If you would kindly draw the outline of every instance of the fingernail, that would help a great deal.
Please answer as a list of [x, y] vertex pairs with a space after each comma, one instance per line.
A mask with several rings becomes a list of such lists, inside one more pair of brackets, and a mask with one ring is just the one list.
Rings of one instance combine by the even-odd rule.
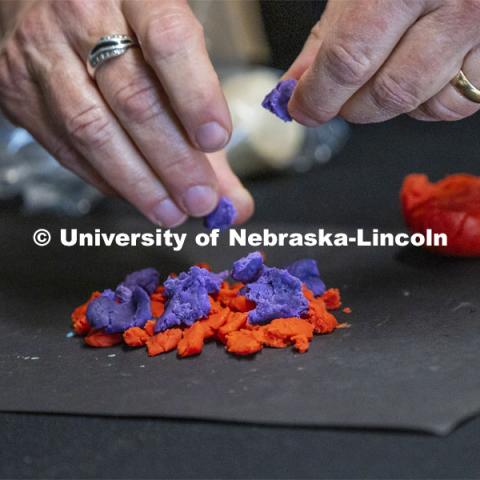
[[210, 122], [203, 125], [198, 128], [195, 135], [196, 141], [200, 148], [204, 151], [209, 152], [213, 152], [222, 149], [226, 144], [228, 142], [229, 136], [228, 132], [219, 124], [216, 122]]
[[152, 214], [156, 221], [163, 226], [168, 228], [172, 228], [179, 225], [185, 221], [187, 217], [185, 213], [180, 210], [170, 198], [166, 198], [154, 207]]
[[193, 216], [203, 216], [209, 213], [214, 209], [218, 202], [218, 196], [214, 189], [208, 186], [199, 185], [199, 186], [190, 187], [187, 191], [184, 197], [185, 205], [189, 213]]

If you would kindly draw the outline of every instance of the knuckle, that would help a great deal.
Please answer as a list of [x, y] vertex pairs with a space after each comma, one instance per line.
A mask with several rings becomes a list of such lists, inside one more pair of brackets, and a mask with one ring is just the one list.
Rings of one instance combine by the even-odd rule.
[[[154, 196], [154, 192], [156, 191], [155, 184], [150, 176], [146, 175], [145, 171], [140, 165], [137, 167], [133, 166], [126, 171], [120, 168], [114, 169], [109, 171], [108, 174], [109, 183], [122, 195], [139, 208], [146, 203], [148, 203], [148, 199]], [[106, 172], [102, 175], [105, 177]]]
[[148, 81], [136, 80], [130, 81], [113, 94], [113, 106], [115, 111], [122, 111], [128, 120], [141, 125], [157, 117], [166, 114], [158, 97], [155, 86]]
[[88, 148], [100, 148], [110, 141], [111, 138], [110, 123], [105, 112], [100, 106], [95, 105], [91, 105], [67, 117], [65, 125], [68, 133], [73, 142]]
[[339, 42], [332, 45], [325, 50], [325, 62], [322, 68], [325, 68], [332, 79], [337, 83], [343, 86], [357, 86], [363, 84], [368, 78], [370, 71], [371, 63], [367, 55], [357, 46], [348, 42]]
[[199, 173], [199, 164], [193, 156], [186, 151], [178, 153], [176, 156], [168, 155], [162, 158], [160, 167], [163, 177], [171, 179], [174, 184], [176, 179], [182, 179], [179, 183], [183, 184], [190, 179], [194, 179]]
[[197, 20], [190, 16], [179, 10], [172, 10], [152, 18], [148, 25], [145, 37], [146, 54], [149, 61], [167, 60], [179, 52], [184, 46], [188, 42], [203, 35], [203, 31], [201, 26]]
[[419, 94], [417, 85], [408, 81], [404, 78], [398, 78], [391, 74], [386, 73], [378, 77], [373, 83], [371, 92], [374, 102], [383, 110], [397, 114], [406, 113], [414, 110], [420, 105]]

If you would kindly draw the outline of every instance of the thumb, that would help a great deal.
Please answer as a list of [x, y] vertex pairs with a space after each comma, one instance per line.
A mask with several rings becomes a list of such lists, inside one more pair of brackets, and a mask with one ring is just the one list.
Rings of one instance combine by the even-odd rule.
[[329, 28], [333, 28], [341, 12], [338, 3], [329, 1], [325, 10], [319, 21], [314, 26], [311, 30], [309, 35], [300, 53], [287, 71], [283, 76], [282, 79], [294, 79], [299, 80], [300, 78], [311, 65], [316, 57], [326, 33]]
[[313, 62], [321, 45], [323, 34], [323, 30], [321, 27], [321, 22], [317, 22], [311, 31], [300, 53], [289, 68], [282, 77], [282, 79], [294, 79], [298, 80]]

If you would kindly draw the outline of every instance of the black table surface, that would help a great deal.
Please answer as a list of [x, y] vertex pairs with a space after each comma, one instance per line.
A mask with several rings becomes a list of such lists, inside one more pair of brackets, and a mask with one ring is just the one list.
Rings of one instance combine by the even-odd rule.
[[[480, 435], [480, 419], [471, 420], [446, 437], [438, 437], [414, 432], [277, 427], [179, 420], [3, 413], [0, 417], [0, 476], [4, 478], [34, 477], [39, 478], [133, 478], [240, 478], [386, 478], [476, 478], [480, 476], [480, 457], [477, 452]], [[393, 228], [401, 227], [397, 193], [404, 175], [413, 171], [426, 172], [436, 179], [448, 173], [463, 171], [478, 174], [478, 121], [474, 118], [454, 124], [424, 124], [402, 119], [379, 125], [354, 127], [352, 137], [342, 154], [325, 167], [317, 169], [306, 175], [271, 177], [250, 181], [249, 185], [257, 201], [256, 221], [284, 222]], [[98, 225], [106, 215], [121, 215], [124, 206], [108, 202], [92, 216], [92, 224]], [[25, 219], [25, 233], [39, 220]]]

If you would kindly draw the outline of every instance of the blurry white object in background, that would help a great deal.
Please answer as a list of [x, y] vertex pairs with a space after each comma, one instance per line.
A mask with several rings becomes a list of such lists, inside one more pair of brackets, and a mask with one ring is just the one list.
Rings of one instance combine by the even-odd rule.
[[261, 107], [261, 103], [266, 94], [277, 84], [280, 75], [278, 71], [264, 67], [257, 67], [240, 70], [225, 70], [222, 75], [222, 84], [231, 113], [234, 129], [231, 141], [227, 148], [228, 158], [235, 171], [240, 175], [249, 175], [270, 170], [282, 170], [307, 171], [316, 164], [324, 164], [343, 147], [349, 135], [349, 127], [342, 119], [335, 119], [317, 128], [306, 128], [295, 122], [286, 123]]
[[79, 216], [88, 213], [91, 209], [102, 197], [100, 193], [71, 172], [65, 169], [35, 141], [27, 131], [13, 126], [0, 113], [0, 200], [6, 200], [21, 196], [22, 200], [22, 211], [27, 214], [46, 213], [53, 213], [62, 215]]
[[195, 15], [204, 28], [208, 51], [215, 64], [230, 65], [238, 65], [255, 63], [268, 64], [270, 57], [270, 50], [264, 30], [259, 2], [255, 0], [190, 0], [190, 5]]

